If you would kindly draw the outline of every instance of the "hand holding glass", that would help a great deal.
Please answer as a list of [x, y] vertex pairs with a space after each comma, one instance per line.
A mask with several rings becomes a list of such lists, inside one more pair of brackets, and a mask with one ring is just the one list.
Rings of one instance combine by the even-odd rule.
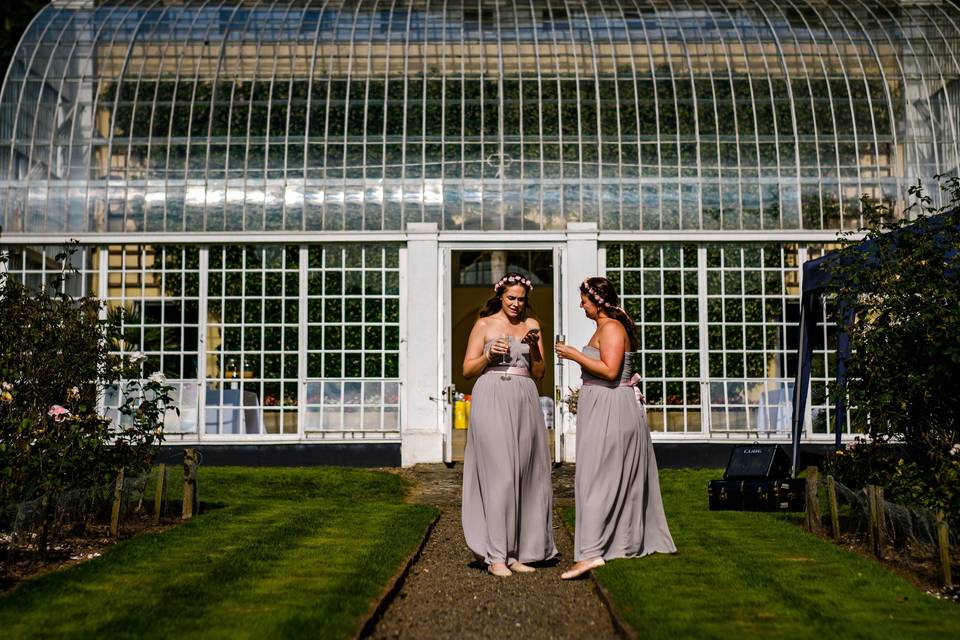
[[501, 353], [500, 364], [505, 364], [509, 365], [511, 363], [510, 350], [510, 339], [509, 335], [505, 334], [501, 334], [497, 339], [502, 348], [506, 350], [502, 355]]

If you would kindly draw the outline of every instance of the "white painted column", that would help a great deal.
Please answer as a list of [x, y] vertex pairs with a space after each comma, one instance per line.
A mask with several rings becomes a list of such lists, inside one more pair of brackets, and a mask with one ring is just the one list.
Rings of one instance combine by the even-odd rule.
[[402, 348], [405, 353], [405, 371], [403, 375], [401, 465], [406, 466], [424, 462], [443, 462], [442, 406], [436, 399], [441, 393], [440, 366], [441, 318], [438, 228], [435, 223], [408, 223], [407, 230], [405, 288], [400, 292], [405, 300], [404, 308], [406, 335], [401, 336]]
[[[594, 323], [585, 316], [579, 306], [580, 300], [579, 285], [585, 278], [600, 275], [601, 271], [598, 248], [598, 230], [595, 222], [569, 222], [567, 226], [567, 255], [566, 259], [563, 304], [567, 330], [566, 334], [568, 344], [580, 348], [587, 343], [595, 328]], [[576, 431], [575, 426], [575, 416], [566, 413], [563, 427], [563, 462], [575, 462]], [[579, 384], [580, 367], [566, 360], [566, 378], [574, 388]]]

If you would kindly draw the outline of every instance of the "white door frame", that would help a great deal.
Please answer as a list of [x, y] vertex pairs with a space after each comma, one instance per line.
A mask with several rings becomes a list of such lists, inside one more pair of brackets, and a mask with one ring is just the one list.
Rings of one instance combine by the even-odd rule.
[[[459, 241], [439, 241], [438, 272], [441, 276], [441, 301], [439, 317], [441, 342], [440, 346], [439, 373], [440, 387], [437, 392], [443, 408], [442, 423], [444, 445], [443, 450], [444, 462], [452, 463], [453, 415], [453, 404], [448, 397], [452, 390], [452, 273], [452, 251], [485, 250], [552, 251], [554, 328], [557, 333], [566, 333], [567, 320], [563, 300], [563, 288], [566, 282], [564, 269], [567, 247], [565, 241]], [[555, 361], [554, 396], [555, 401], [554, 434], [555, 461], [563, 461], [563, 417], [565, 413], [558, 398], [566, 387], [567, 367]], [[545, 349], [554, 336], [544, 336]]]

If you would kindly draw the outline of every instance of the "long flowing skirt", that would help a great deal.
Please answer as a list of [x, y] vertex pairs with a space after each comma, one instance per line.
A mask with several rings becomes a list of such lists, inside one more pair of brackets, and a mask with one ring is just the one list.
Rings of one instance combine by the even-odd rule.
[[638, 557], [654, 553], [674, 553], [676, 549], [668, 527], [661, 497], [656, 460], [644, 409], [637, 402], [632, 387], [610, 388], [598, 385], [583, 385], [579, 396], [577, 420], [575, 494], [576, 516], [574, 560], [588, 559], [600, 556], [606, 560], [622, 557]]
[[535, 562], [553, 557], [556, 553], [552, 525], [552, 493], [550, 459], [547, 436], [535, 383], [526, 376], [509, 376], [490, 371], [480, 377], [474, 387], [464, 465], [462, 499], [462, 523], [467, 546], [488, 564], [499, 562]]

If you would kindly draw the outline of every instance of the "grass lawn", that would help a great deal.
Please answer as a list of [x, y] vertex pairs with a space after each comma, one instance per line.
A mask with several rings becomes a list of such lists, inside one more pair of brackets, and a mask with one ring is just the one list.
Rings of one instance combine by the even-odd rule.
[[[707, 480], [721, 477], [721, 470], [662, 470], [661, 479], [665, 507], [679, 553], [671, 556], [655, 555], [641, 559], [613, 561], [595, 573], [627, 623], [643, 638], [862, 638], [942, 638], [960, 636], [960, 606], [932, 598], [877, 563], [802, 531], [797, 525], [802, 514], [777, 514], [707, 511]], [[568, 508], [563, 515], [572, 529], [574, 512]]]
[[215, 506], [199, 517], [159, 534], [148, 534], [119, 543], [93, 561], [23, 583], [0, 600], [0, 634], [5, 638], [44, 636], [67, 637], [318, 637], [329, 638], [350, 637], [357, 631], [363, 615], [422, 536], [436, 512], [432, 507], [403, 503], [407, 487], [400, 477], [387, 473], [335, 468], [274, 469], [201, 467], [199, 476], [200, 500]]

